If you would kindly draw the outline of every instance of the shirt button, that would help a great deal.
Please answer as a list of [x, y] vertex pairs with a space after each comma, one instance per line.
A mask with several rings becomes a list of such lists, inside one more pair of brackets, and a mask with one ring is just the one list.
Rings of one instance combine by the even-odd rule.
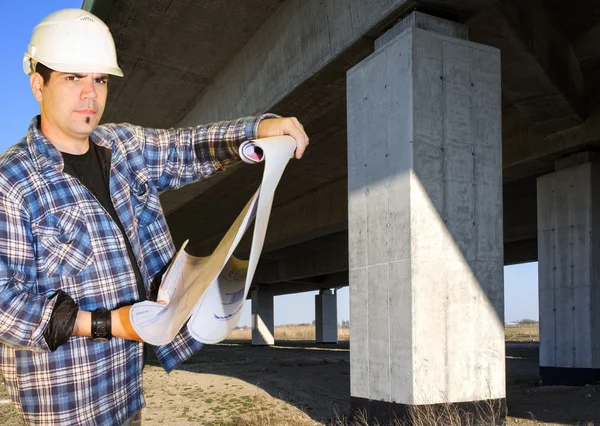
[[130, 237], [132, 235], [132, 231], [131, 230], [127, 230], [127, 235]]
[[114, 196], [112, 200], [114, 205], [118, 204], [117, 203], [117, 198], [115, 197]]
[[142, 265], [142, 261], [141, 260], [137, 260], [139, 261], [137, 262], [139, 267], [143, 266]]

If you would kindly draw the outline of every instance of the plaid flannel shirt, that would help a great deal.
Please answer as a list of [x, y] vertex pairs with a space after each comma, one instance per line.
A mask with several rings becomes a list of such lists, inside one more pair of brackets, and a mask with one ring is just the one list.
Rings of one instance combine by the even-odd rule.
[[[142, 390], [143, 343], [114, 338], [109, 343], [98, 343], [83, 337], [74, 337], [51, 353], [42, 334], [49, 321], [55, 300], [51, 297], [60, 289], [67, 293], [87, 312], [103, 307], [110, 310], [134, 303], [137, 296], [136, 280], [127, 253], [124, 236], [110, 216], [87, 189], [71, 176], [63, 172], [62, 154], [39, 132], [39, 116], [33, 119], [26, 137], [0, 156], [0, 372], [11, 397], [19, 411], [29, 424], [100, 425], [120, 425], [144, 406]], [[99, 126], [90, 137], [92, 142], [111, 150], [110, 195], [139, 265], [147, 290], [152, 280], [171, 259], [175, 251], [158, 196], [159, 192], [180, 187], [210, 175], [239, 157], [238, 148], [241, 142], [255, 137], [262, 116], [189, 128], [164, 130], [146, 129], [128, 124], [110, 124]], [[169, 371], [201, 348], [202, 344], [189, 337], [185, 327], [173, 342], [154, 349], [164, 368]]]

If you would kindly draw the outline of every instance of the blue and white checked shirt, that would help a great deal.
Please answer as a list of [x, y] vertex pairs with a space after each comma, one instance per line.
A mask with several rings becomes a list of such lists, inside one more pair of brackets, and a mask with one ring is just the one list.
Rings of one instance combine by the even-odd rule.
[[[143, 344], [115, 338], [107, 343], [95, 343], [90, 338], [74, 337], [51, 353], [42, 334], [49, 321], [55, 299], [51, 298], [59, 288], [68, 293], [83, 310], [90, 311], [103, 307], [110, 310], [136, 302], [137, 293], [136, 279], [129, 260], [123, 235], [110, 216], [87, 189], [71, 176], [63, 172], [63, 156], [39, 131], [39, 117], [35, 117], [30, 125], [27, 136], [0, 156], [0, 371], [12, 399], [28, 424], [99, 425], [120, 425], [144, 406], [142, 390]], [[110, 124], [99, 126], [91, 136], [92, 142], [111, 150], [110, 195], [139, 265], [146, 287], [171, 259], [175, 250], [159, 200], [159, 192], [180, 187], [212, 174], [239, 157], [238, 148], [241, 142], [256, 137], [261, 116], [191, 128], [163, 130], [147, 129], [128, 124]], [[156, 348], [156, 354], [168, 372], [203, 346], [190, 337], [185, 327], [172, 343]]]

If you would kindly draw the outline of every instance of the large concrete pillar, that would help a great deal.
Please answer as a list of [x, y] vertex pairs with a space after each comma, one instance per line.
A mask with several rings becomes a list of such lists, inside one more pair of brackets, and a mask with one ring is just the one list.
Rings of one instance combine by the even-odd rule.
[[274, 298], [272, 292], [269, 290], [259, 288], [252, 290], [251, 296], [252, 316], [252, 344], [257, 346], [274, 345]]
[[386, 423], [394, 416], [408, 418], [413, 414], [431, 409], [474, 415], [481, 424], [502, 424], [505, 413], [505, 364], [503, 316], [503, 276], [501, 104], [500, 51], [464, 40], [465, 27], [417, 13], [401, 23], [395, 37], [376, 43], [376, 52], [347, 72], [349, 215], [349, 256], [351, 324], [351, 392], [353, 409], [366, 409], [371, 417]]
[[556, 162], [556, 172], [538, 178], [537, 198], [538, 226], [539, 308], [540, 316], [540, 374], [543, 385], [583, 385], [600, 381], [600, 163], [588, 152]]
[[316, 342], [319, 343], [338, 343], [337, 306], [337, 294], [329, 290], [321, 290], [318, 295], [315, 295], [315, 320]]

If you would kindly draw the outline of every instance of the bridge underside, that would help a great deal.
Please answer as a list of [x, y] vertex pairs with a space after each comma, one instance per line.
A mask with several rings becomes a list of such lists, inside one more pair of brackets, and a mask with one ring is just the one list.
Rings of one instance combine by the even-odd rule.
[[[600, 142], [600, 127], [598, 117], [598, 91], [600, 68], [600, 11], [593, 1], [580, 1], [571, 5], [557, 0], [522, 2], [516, 0], [424, 1], [383, 1], [352, 5], [342, 1], [306, 2], [263, 0], [242, 5], [235, 1], [191, 3], [183, 0], [159, 1], [149, 10], [140, 2], [113, 0], [110, 9], [100, 10], [114, 33], [125, 78], [112, 80], [105, 119], [131, 122], [154, 127], [165, 127], [232, 118], [268, 110], [283, 115], [295, 115], [303, 122], [312, 142], [304, 160], [290, 164], [278, 190], [265, 251], [256, 281], [269, 285], [284, 283], [275, 293], [319, 287], [317, 282], [330, 287], [332, 279], [345, 277], [347, 245], [347, 201], [346, 71], [374, 52], [374, 40], [414, 9], [467, 24], [471, 41], [502, 49], [504, 216], [505, 264], [537, 261], [536, 177], [554, 170], [555, 160], [580, 150], [595, 150]], [[240, 165], [217, 177], [161, 196], [176, 244], [189, 237], [193, 253], [204, 254], [210, 251], [259, 183], [261, 169]], [[294, 263], [297, 256], [308, 260], [303, 266]]]
[[[452, 233], [452, 217], [444, 223], [463, 256], [458, 276], [481, 284], [474, 294], [473, 315], [457, 321], [464, 309], [434, 291], [449, 338], [467, 324], [475, 330], [478, 317], [487, 328], [465, 343], [498, 342], [501, 336], [488, 335], [502, 317], [502, 279], [490, 269], [476, 269], [501, 257], [505, 265], [540, 260], [540, 319], [551, 326], [541, 342], [546, 380], [594, 376], [600, 369], [590, 364], [600, 324], [595, 324], [600, 301], [591, 297], [597, 287], [595, 254], [600, 252], [590, 235], [594, 226], [600, 226], [600, 215], [595, 214], [600, 184], [594, 152], [600, 149], [600, 4], [592, 0], [569, 2], [554, 0], [272, 0], [200, 2], [161, 0], [152, 3], [115, 0], [107, 2], [85, 2], [106, 21], [113, 32], [125, 78], [111, 80], [105, 121], [125, 121], [152, 127], [187, 126], [270, 111], [285, 116], [297, 116], [312, 140], [303, 160], [290, 163], [277, 190], [265, 246], [251, 292], [254, 303], [272, 310], [272, 295], [321, 290], [318, 307], [330, 303], [329, 289], [359, 282], [354, 264], [361, 237], [351, 233], [369, 229], [352, 217], [349, 237], [349, 184], [358, 172], [347, 174], [361, 140], [349, 132], [356, 117], [368, 116], [349, 95], [361, 90], [376, 90], [369, 77], [350, 80], [348, 70], [368, 69], [382, 51], [413, 55], [415, 63], [435, 58], [434, 43], [460, 46], [473, 70], [494, 69], [494, 52], [500, 52], [498, 85], [482, 79], [487, 95], [482, 97], [476, 83], [466, 84], [444, 98], [460, 101], [463, 91], [485, 107], [483, 111], [471, 111], [471, 117], [488, 114], [497, 97], [502, 115], [490, 115], [491, 128], [470, 121], [465, 125], [475, 143], [472, 151], [459, 151], [484, 168], [491, 165], [491, 180], [498, 176], [498, 194], [482, 204], [502, 236], [495, 245], [493, 239], [462, 243], [460, 233]], [[176, 245], [189, 238], [189, 252], [200, 256], [210, 253], [259, 184], [263, 167], [240, 164], [203, 181], [160, 196]], [[410, 339], [437, 334], [439, 324], [416, 321], [419, 312], [428, 311], [428, 305], [404, 309], [410, 316], [399, 326], [424, 327], [422, 333], [388, 334], [365, 326], [365, 317], [353, 313], [353, 338], [374, 343], [378, 352], [353, 348], [353, 377], [371, 382], [372, 393], [386, 380], [373, 376], [382, 363], [395, 362], [411, 374], [420, 374], [401, 360], [422, 358], [427, 345]], [[377, 319], [390, 303], [418, 297], [420, 283], [433, 283], [433, 272], [425, 268], [423, 274], [386, 287], [385, 291], [408, 290], [404, 296], [390, 294], [377, 305], [378, 293], [361, 294], [365, 287], [379, 289], [373, 280], [363, 287], [354, 284], [354, 311]], [[411, 176], [408, 204], [419, 212], [420, 200], [415, 193], [428, 185], [416, 164], [420, 155], [415, 147]], [[399, 119], [413, 113], [416, 148], [419, 128], [416, 123], [430, 113], [434, 124], [436, 104], [423, 110], [395, 110]], [[411, 45], [396, 51], [392, 44], [399, 40], [397, 29], [418, 14], [425, 20], [408, 23]], [[476, 140], [475, 133], [499, 139], [496, 158], [475, 157], [488, 140]], [[430, 101], [418, 91], [418, 73], [406, 77], [412, 101]], [[494, 371], [496, 395], [479, 398], [502, 403], [502, 372]], [[406, 338], [398, 348], [411, 348], [404, 358], [386, 351], [399, 335]], [[493, 347], [471, 362], [489, 364], [503, 350]], [[488, 244], [494, 255], [471, 262], [468, 254]], [[377, 395], [365, 398], [368, 410], [378, 411]], [[454, 386], [451, 365], [439, 369]], [[472, 401], [448, 393], [445, 402]], [[236, 254], [247, 255], [249, 243], [243, 240]], [[355, 397], [369, 386], [362, 382], [351, 391]], [[420, 50], [416, 49], [432, 33], [432, 44]], [[402, 74], [392, 58], [383, 64]], [[472, 378], [486, 384], [479, 367]], [[433, 386], [440, 382], [429, 376], [423, 381]], [[411, 247], [408, 259], [417, 258], [417, 248]], [[367, 258], [367, 267], [378, 266], [375, 258]], [[384, 125], [405, 132], [391, 120]], [[409, 236], [420, 235], [411, 222]], [[400, 399], [416, 404], [414, 394]], [[439, 281], [451, 286], [449, 274]], [[458, 183], [480, 184], [475, 178]], [[397, 401], [387, 394], [380, 401]], [[477, 65], [477, 55], [487, 58]], [[387, 402], [382, 411], [394, 408]], [[357, 116], [348, 119], [351, 108]], [[269, 335], [260, 338], [269, 345]]]

